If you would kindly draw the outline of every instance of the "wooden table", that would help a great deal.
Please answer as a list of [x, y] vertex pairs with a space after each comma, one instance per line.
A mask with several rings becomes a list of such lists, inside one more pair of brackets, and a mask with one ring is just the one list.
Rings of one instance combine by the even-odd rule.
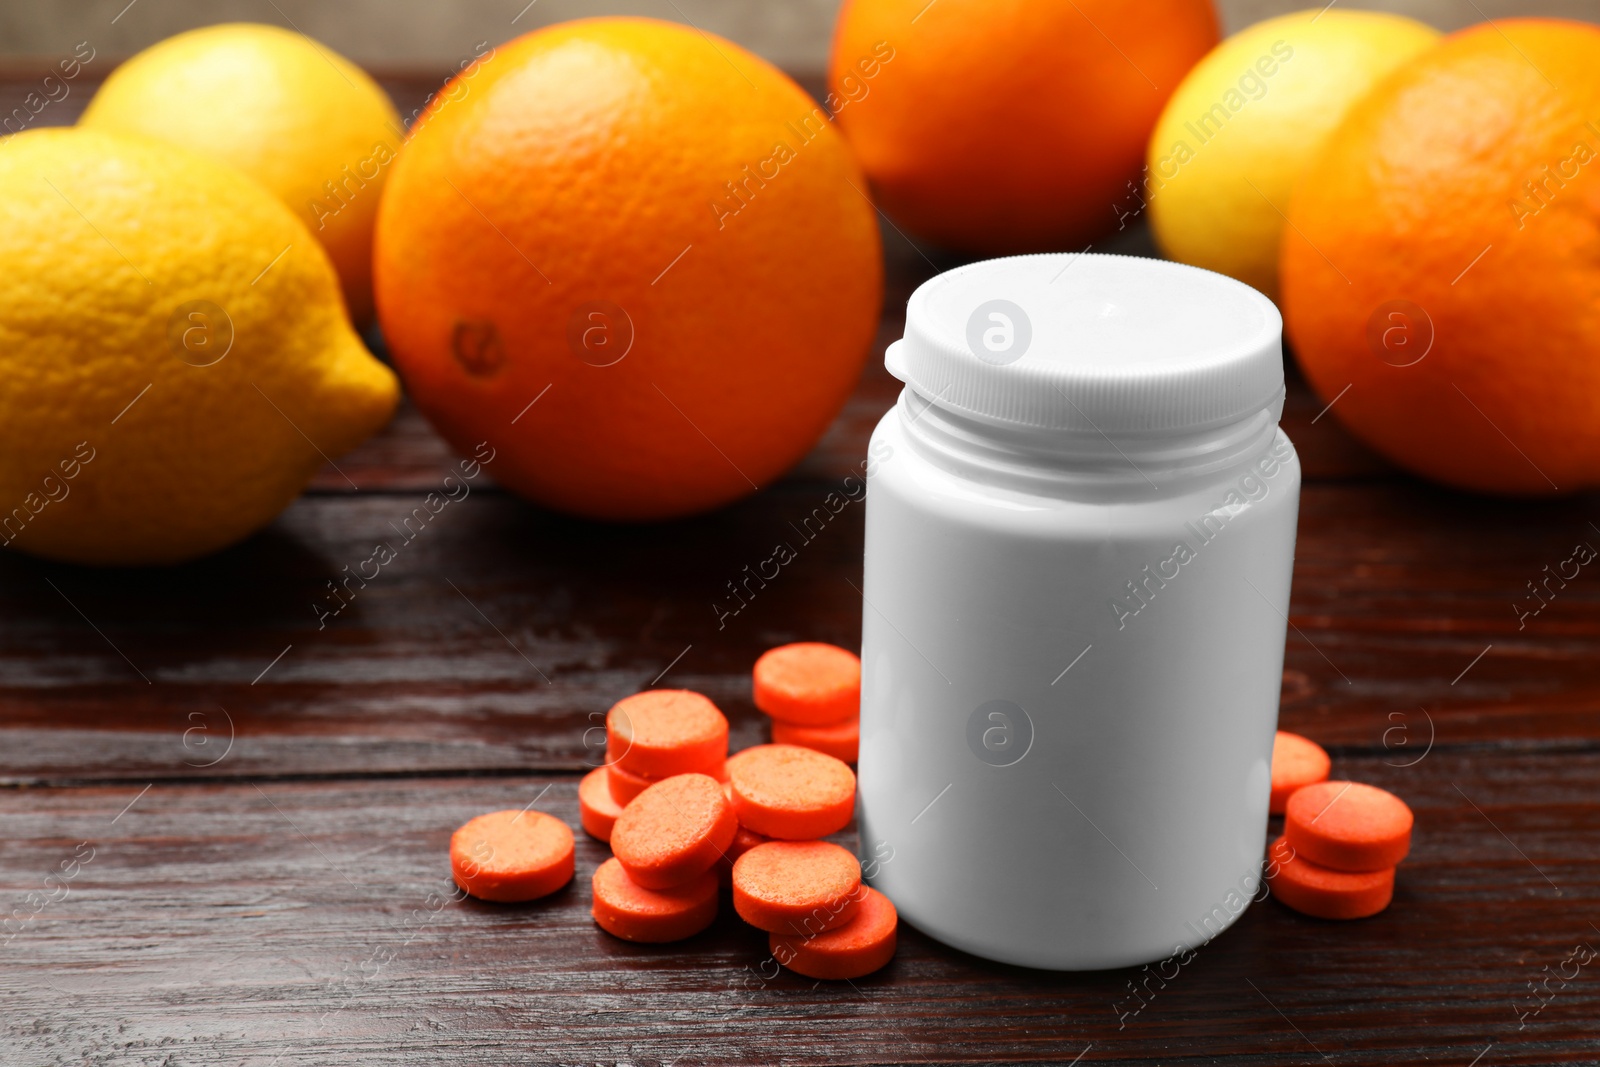
[[[735, 749], [766, 739], [749, 697], [748, 668], [764, 647], [798, 638], [858, 643], [862, 510], [851, 505], [723, 630], [712, 609], [725, 584], [842, 480], [897, 390], [875, 358], [842, 416], [814, 453], [782, 483], [718, 514], [659, 527], [605, 527], [556, 516], [486, 486], [449, 508], [324, 631], [312, 612], [328, 581], [440, 481], [452, 457], [413, 410], [323, 476], [271, 528], [238, 547], [184, 567], [138, 571], [89, 570], [0, 555], [0, 916], [0, 1065], [614, 1064], [1015, 1062], [1461, 1065], [1600, 1063], [1600, 961], [1580, 967], [1573, 950], [1600, 943], [1600, 579], [1584, 573], [1520, 629], [1511, 604], [1580, 540], [1600, 545], [1591, 499], [1532, 504], [1452, 494], [1394, 473], [1349, 439], [1296, 378], [1284, 422], [1306, 466], [1281, 722], [1330, 746], [1337, 773], [1393, 788], [1417, 810], [1417, 837], [1390, 909], [1372, 920], [1335, 926], [1263, 902], [1164, 983], [1136, 970], [1065, 976], [985, 963], [904, 928], [898, 957], [885, 971], [851, 984], [818, 984], [772, 968], [761, 936], [726, 912], [712, 930], [684, 944], [642, 948], [603, 935], [588, 918], [588, 876], [608, 850], [580, 835], [577, 881], [551, 899], [524, 907], [455, 899], [444, 855], [450, 830], [476, 812], [535, 803], [577, 825], [577, 776], [599, 759], [593, 727], [613, 700], [653, 683], [701, 689], [729, 712]], [[904, 297], [936, 266], [889, 232], [890, 290], [877, 349], [900, 331]], [[83, 81], [38, 121], [71, 121], [90, 89]], [[14, 106], [38, 72], [13, 71], [0, 94], [0, 113]], [[406, 112], [436, 78], [391, 81]], [[1133, 231], [1105, 248], [1148, 248]]]

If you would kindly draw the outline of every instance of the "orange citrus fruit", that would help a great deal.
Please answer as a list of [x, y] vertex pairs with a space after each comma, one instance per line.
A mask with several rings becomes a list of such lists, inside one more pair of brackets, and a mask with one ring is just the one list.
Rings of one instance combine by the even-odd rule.
[[1148, 138], [1165, 103], [1188, 70], [1218, 41], [1219, 28], [1211, 0], [926, 0], [846, 0], [836, 26], [829, 71], [830, 104], [859, 157], [886, 212], [912, 233], [951, 248], [990, 255], [1073, 248], [1120, 227], [1142, 209], [1137, 179]]
[[1468, 28], [1410, 60], [1352, 109], [1298, 185], [1290, 204], [1281, 261], [1286, 327], [1305, 374], [1332, 411], [1361, 439], [1403, 467], [1453, 486], [1507, 494], [1550, 495], [1600, 485], [1600, 257], [1600, 28], [1554, 19], [1515, 19]]
[[394, 164], [378, 217], [375, 263], [376, 296], [384, 334], [413, 399], [445, 437], [462, 451], [487, 440], [499, 453], [490, 470], [499, 482], [530, 498], [568, 512], [606, 519], [649, 520], [688, 514], [727, 503], [775, 479], [813, 446], [853, 390], [875, 333], [883, 287], [879, 234], [863, 176], [825, 112], [785, 75], [730, 42], [668, 23], [630, 17], [570, 22], [518, 38], [481, 64], [466, 95], [441, 91]]

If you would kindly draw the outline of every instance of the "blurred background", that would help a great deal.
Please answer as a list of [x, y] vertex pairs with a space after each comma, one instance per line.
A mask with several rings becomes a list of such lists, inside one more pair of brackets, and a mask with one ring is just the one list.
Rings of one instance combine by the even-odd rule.
[[[316, 38], [364, 66], [382, 72], [398, 68], [442, 69], [454, 65], [480, 41], [495, 44], [542, 25], [597, 14], [635, 14], [686, 22], [733, 39], [789, 70], [805, 73], [823, 70], [838, 0], [580, 0], [365, 0], [330, 4], [327, 0], [61, 0], [45, 2], [0, 4], [0, 60], [46, 59], [68, 52], [80, 41], [88, 41], [99, 54], [120, 59], [177, 32], [216, 22], [243, 20], [288, 25]], [[1531, 0], [1361, 0], [1360, 8], [1405, 13], [1447, 31], [1487, 19], [1529, 14]], [[1266, 17], [1318, 5], [1295, 0], [1216, 0], [1226, 34]], [[1539, 0], [1537, 14], [1600, 21], [1600, 0]]]

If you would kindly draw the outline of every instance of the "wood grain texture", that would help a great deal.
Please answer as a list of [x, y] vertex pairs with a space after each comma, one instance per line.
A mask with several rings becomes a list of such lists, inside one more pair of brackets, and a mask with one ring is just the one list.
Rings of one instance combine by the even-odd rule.
[[[0, 781], [40, 782], [113, 778], [579, 769], [593, 755], [589, 730], [613, 701], [653, 682], [702, 689], [729, 711], [736, 746], [763, 736], [749, 697], [749, 666], [771, 644], [802, 638], [859, 643], [861, 503], [831, 514], [822, 502], [844, 484], [793, 480], [710, 517], [651, 527], [604, 526], [554, 516], [499, 492], [478, 492], [446, 508], [408, 544], [394, 532], [419, 503], [417, 493], [314, 494], [293, 505], [270, 531], [208, 561], [157, 571], [102, 571], [49, 565], [7, 554], [0, 562], [0, 764]], [[1525, 586], [1586, 539], [1600, 546], [1593, 502], [1497, 503], [1400, 481], [1310, 483], [1303, 493], [1282, 708], [1283, 725], [1350, 750], [1441, 744], [1524, 748], [1600, 741], [1600, 579], [1580, 573], [1539, 615], [1519, 621], [1513, 602], [1534, 603]], [[384, 539], [399, 555], [319, 630], [318, 609], [330, 609], [328, 587]], [[798, 549], [796, 561], [739, 601], [727, 590], [782, 540]], [[228, 764], [204, 768], [231, 735], [235, 740]]]
[[[474, 813], [535, 802], [576, 825], [576, 775], [600, 759], [599, 717], [615, 699], [654, 683], [701, 689], [729, 712], [735, 749], [766, 739], [749, 697], [748, 668], [766, 646], [796, 638], [859, 642], [862, 503], [827, 509], [898, 389], [879, 361], [916, 283], [955, 262], [885, 230], [890, 291], [873, 358], [846, 409], [811, 455], [782, 483], [712, 516], [654, 526], [599, 526], [554, 515], [500, 492], [487, 476], [408, 538], [403, 525], [454, 460], [413, 407], [317, 481], [271, 528], [235, 548], [187, 566], [140, 571], [82, 569], [0, 555], [0, 1066], [113, 1065], [966, 1063], [1495, 1064], [1600, 1063], [1600, 966], [1563, 966], [1577, 944], [1600, 944], [1600, 580], [1588, 573], [1551, 587], [1536, 615], [1531, 590], [1582, 541], [1600, 545], [1595, 498], [1535, 503], [1455, 495], [1399, 475], [1353, 440], [1291, 369], [1284, 421], [1305, 469], [1281, 722], [1332, 746], [1336, 772], [1395, 789], [1418, 811], [1417, 841], [1389, 911], [1358, 924], [1323, 924], [1264, 901], [1166, 981], [1137, 970], [1065, 976], [988, 964], [906, 930], [894, 964], [855, 985], [818, 984], [772, 969], [762, 938], [726, 913], [708, 933], [680, 946], [634, 947], [599, 933], [587, 916], [587, 877], [607, 851], [581, 838], [578, 882], [545, 903], [510, 908], [452, 899], [444, 853], [449, 831]], [[329, 617], [327, 591], [381, 539], [399, 546], [397, 558]], [[799, 550], [777, 578], [733, 600], [728, 589], [782, 540]], [[1133, 226], [1095, 249], [1150, 255], [1148, 232]], [[438, 79], [417, 77], [387, 82], [407, 113]], [[38, 122], [70, 121], [87, 96], [87, 81]], [[37, 72], [0, 82], [0, 114], [16, 104]]]
[[0, 1060], [22, 1064], [633, 1063], [1065, 1063], [1089, 1049], [1081, 1062], [1297, 1064], [1421, 1064], [1465, 1064], [1489, 1046], [1488, 1064], [1594, 1063], [1600, 963], [1550, 987], [1537, 1015], [1526, 984], [1559, 967], [1577, 943], [1600, 944], [1591, 922], [1600, 888], [1600, 815], [1592, 801], [1600, 754], [1496, 755], [1438, 751], [1404, 770], [1372, 757], [1339, 759], [1334, 770], [1402, 792], [1417, 810], [1416, 848], [1401, 870], [1395, 903], [1378, 918], [1342, 925], [1301, 918], [1270, 899], [1250, 906], [1234, 928], [1158, 979], [1134, 970], [1063, 976], [985, 963], [905, 929], [898, 956], [885, 971], [853, 983], [820, 983], [772, 970], [761, 935], [740, 923], [727, 905], [713, 930], [676, 946], [633, 946], [600, 933], [588, 916], [588, 878], [608, 850], [581, 837], [576, 882], [547, 901], [515, 907], [451, 900], [445, 849], [450, 830], [475, 813], [531, 803], [576, 823], [575, 777], [157, 785], [14, 791], [1, 794], [3, 897], [11, 908], [76, 850], [91, 857], [29, 921], [14, 921], [1, 972]]

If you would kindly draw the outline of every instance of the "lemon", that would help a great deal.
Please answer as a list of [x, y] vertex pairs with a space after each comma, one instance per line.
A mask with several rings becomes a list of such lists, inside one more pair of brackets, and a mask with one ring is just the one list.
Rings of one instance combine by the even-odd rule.
[[1168, 102], [1150, 140], [1144, 182], [1154, 236], [1164, 254], [1179, 261], [1231, 275], [1276, 298], [1278, 253], [1287, 205], [1295, 182], [1349, 108], [1391, 71], [1438, 40], [1439, 32], [1417, 21], [1390, 14], [1329, 8], [1288, 14], [1258, 23], [1223, 41], [1190, 71]]
[[398, 115], [384, 91], [357, 66], [303, 35], [265, 24], [222, 24], [179, 34], [139, 53], [112, 72], [88, 106], [79, 124], [111, 132], [141, 134], [217, 158], [249, 174], [297, 212], [322, 242], [336, 266], [352, 317], [361, 324], [371, 316], [371, 247], [377, 206], [388, 168], [404, 136]]
[[181, 561], [227, 546], [272, 520], [325, 461], [352, 447], [387, 422], [398, 400], [396, 377], [366, 351], [346, 317], [328, 256], [289, 210], [249, 178], [210, 159], [152, 141], [72, 128], [28, 131], [0, 140], [0, 332], [0, 543], [45, 557], [93, 564], [148, 564]]

